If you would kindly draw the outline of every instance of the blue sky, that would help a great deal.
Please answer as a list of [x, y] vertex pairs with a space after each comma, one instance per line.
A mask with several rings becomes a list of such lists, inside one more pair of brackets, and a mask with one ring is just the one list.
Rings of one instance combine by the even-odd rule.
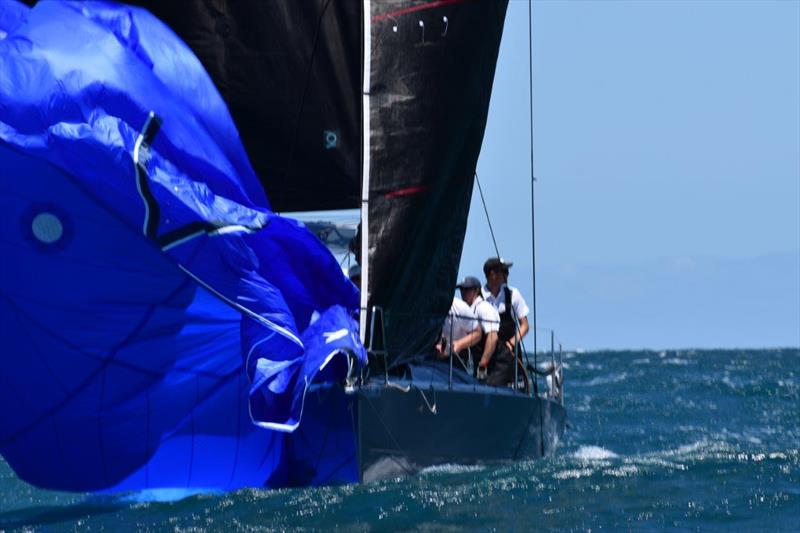
[[[701, 1], [563, 2], [533, 3], [534, 63], [534, 131], [537, 225], [537, 302], [540, 328], [554, 328], [566, 348], [657, 348], [800, 346], [800, 2]], [[528, 107], [528, 2], [510, 0], [486, 132], [478, 168], [501, 253], [515, 261], [511, 281], [531, 300], [530, 197]], [[459, 274], [478, 274], [492, 247], [476, 188]]]

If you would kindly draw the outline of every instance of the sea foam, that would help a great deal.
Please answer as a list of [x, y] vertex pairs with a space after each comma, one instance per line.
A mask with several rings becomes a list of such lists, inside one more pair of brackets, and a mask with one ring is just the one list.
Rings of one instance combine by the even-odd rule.
[[602, 447], [590, 445], [586, 446], [582, 446], [575, 452], [574, 457], [578, 459], [588, 461], [609, 459], [618, 457], [618, 455], [612, 451]]

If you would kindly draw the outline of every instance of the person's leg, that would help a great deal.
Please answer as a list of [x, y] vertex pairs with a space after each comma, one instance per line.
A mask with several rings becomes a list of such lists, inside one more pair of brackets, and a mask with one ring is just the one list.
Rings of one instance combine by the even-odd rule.
[[513, 355], [504, 342], [499, 342], [496, 350], [489, 364], [488, 371], [487, 384], [495, 386], [504, 386], [513, 382], [514, 376], [514, 359]]

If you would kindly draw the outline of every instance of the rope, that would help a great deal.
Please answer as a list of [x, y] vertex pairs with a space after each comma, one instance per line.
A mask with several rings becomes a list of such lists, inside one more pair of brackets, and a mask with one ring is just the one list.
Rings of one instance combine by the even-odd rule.
[[411, 390], [411, 386], [404, 386], [394, 383], [390, 381], [386, 381], [385, 386], [389, 388], [393, 388], [402, 392], [406, 393], [410, 391]]
[[431, 388], [433, 393], [434, 399], [433, 405], [431, 405], [424, 393], [422, 389], [418, 387], [416, 387], [420, 393], [430, 412], [435, 415], [437, 414], [437, 411], [435, 395], [435, 389]]
[[[371, 401], [368, 395], [363, 396], [375, 414], [379, 422], [380, 422], [387, 434], [393, 442], [396, 447], [398, 452], [404, 457], [408, 458], [408, 455], [402, 448], [384, 421], [380, 414]], [[409, 475], [413, 475], [414, 471], [396, 459], [390, 458], [401, 468]]]
[[[532, 52], [533, 48], [532, 35], [532, 0], [528, 0], [528, 18], [529, 62], [529, 112], [530, 134], [530, 158], [531, 192], [532, 256], [532, 271], [533, 297], [532, 301], [534, 348], [534, 366], [538, 366], [537, 355], [538, 350], [537, 331], [536, 284], [535, 228], [535, 186], [534, 163], [534, 140], [533, 117], [533, 65]], [[544, 444], [542, 404], [540, 402], [540, 438], [541, 454], [544, 458]]]
[[[499, 251], [484, 196], [477, 172], [474, 175], [476, 181], [489, 228], [496, 255], [497, 258], [501, 257]], [[516, 333], [519, 334], [519, 319], [510, 301], [505, 304], [510, 307], [515, 323]], [[526, 350], [522, 338], [520, 338], [519, 344], [525, 357], [526, 364], [529, 364]], [[538, 397], [538, 384], [534, 375], [534, 392]], [[534, 285], [534, 326], [535, 324], [535, 283]], [[534, 350], [534, 365], [536, 365], [536, 354]], [[515, 344], [515, 351], [517, 348], [517, 344]], [[534, 339], [535, 337], [535, 330], [534, 332]], [[516, 387], [516, 383], [513, 385]]]
[[529, 112], [530, 134], [530, 164], [531, 186], [531, 214], [532, 236], [532, 301], [533, 323], [534, 351], [534, 359], [536, 364], [536, 354], [538, 350], [537, 333], [536, 278], [535, 227], [535, 193], [534, 156], [534, 145], [533, 140], [534, 136], [533, 121], [533, 78], [532, 74], [533, 70], [532, 53], [532, 2], [529, 0], [528, 5], [528, 22], [529, 54]]
[[474, 175], [477, 184], [485, 214], [495, 252], [497, 257], [500, 257], [499, 249], [498, 248], [490, 218], [480, 182], [478, 175], [476, 170]]

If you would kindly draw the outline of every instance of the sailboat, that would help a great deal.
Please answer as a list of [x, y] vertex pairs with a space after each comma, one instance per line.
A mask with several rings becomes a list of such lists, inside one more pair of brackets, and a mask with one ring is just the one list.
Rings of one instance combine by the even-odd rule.
[[[232, 192], [242, 206], [267, 202], [274, 213], [356, 209], [361, 220], [351, 248], [361, 265], [360, 301], [353, 307], [348, 287], [330, 274], [330, 261], [316, 252], [285, 261], [293, 283], [270, 277], [269, 255], [260, 256], [259, 271], [285, 298], [294, 320], [257, 329], [259, 337], [249, 339], [251, 323], [243, 320], [241, 349], [248, 353], [284, 338], [274, 349], [294, 351], [293, 337], [316, 357], [289, 378], [279, 378], [286, 363], [268, 355], [201, 375], [182, 367], [197, 383], [178, 379], [187, 409], [159, 418], [159, 431], [151, 436], [155, 385], [162, 401], [170, 397], [158, 367], [156, 384], [136, 382], [137, 404], [123, 411], [147, 429], [147, 442], [133, 450], [125, 439], [135, 428], [115, 425], [112, 436], [106, 428], [121, 405], [113, 402], [85, 422], [99, 426], [94, 455], [62, 450], [61, 460], [37, 465], [47, 433], [27, 434], [71, 401], [69, 393], [31, 423], [0, 435], [0, 450], [21, 476], [40, 486], [70, 490], [122, 490], [175, 485], [210, 488], [301, 486], [371, 480], [439, 463], [493, 463], [552, 455], [565, 426], [566, 414], [558, 379], [540, 391], [539, 367], [522, 367], [514, 387], [489, 387], [455, 366], [428, 358], [450, 306], [462, 249], [477, 160], [483, 137], [507, 2], [491, 0], [425, 0], [269, 2], [187, 0], [179, 2], [136, 1], [169, 26], [196, 54], [228, 108], [235, 127], [229, 126], [200, 75], [188, 81], [155, 68], [159, 83], [173, 82], [191, 99], [191, 82], [203, 95], [187, 107], [215, 140], [237, 130], [253, 172], [237, 147], [223, 146], [242, 186]], [[163, 247], [196, 286], [204, 307], [229, 319], [225, 305], [253, 318], [274, 316], [273, 312], [256, 313], [231, 296], [210, 281], [218, 256], [208, 253], [199, 259], [183, 250], [190, 234], [183, 233]], [[114, 34], [138, 62], [164, 61], [145, 30], [158, 30], [140, 10], [118, 12], [94, 5], [80, 13]], [[264, 228], [279, 227], [306, 243], [302, 230], [256, 209], [223, 227], [200, 226], [208, 243], [225, 243], [230, 233], [264, 235]], [[158, 117], [153, 115], [137, 128], [136, 147], [155, 154], [176, 152], [158, 141]], [[137, 165], [141, 197], [148, 203], [146, 169]], [[358, 327], [351, 327], [337, 304], [357, 313]], [[236, 425], [219, 421], [235, 405]], [[145, 237], [160, 238], [156, 230], [144, 220]], [[177, 112], [164, 118], [165, 129], [182, 118]], [[305, 273], [303, 260], [326, 265]], [[93, 464], [93, 475], [80, 472], [81, 462]], [[251, 383], [232, 379], [244, 368]], [[311, 229], [329, 234], [332, 227], [321, 223]], [[290, 380], [293, 392], [287, 400], [282, 391]], [[354, 330], [360, 335], [359, 343], [346, 342]], [[548, 372], [554, 377], [559, 373], [554, 358]], [[64, 423], [53, 417], [56, 436]], [[106, 455], [119, 455], [110, 469]], [[336, 351], [324, 352], [329, 342], [336, 342]], [[193, 163], [193, 170], [218, 168]], [[256, 175], [264, 191], [253, 190]], [[182, 74], [191, 60], [182, 58]], [[274, 410], [289, 413], [276, 420]], [[169, 40], [159, 33], [158, 46]], [[208, 106], [217, 114], [207, 120]]]
[[[540, 393], [535, 372], [523, 388], [495, 388], [480, 384], [460, 369], [432, 362], [429, 354], [450, 304], [458, 270], [478, 155], [482, 142], [507, 3], [495, 0], [397, 0], [356, 2], [322, 1], [288, 2], [267, 9], [259, 3], [219, 2], [210, 10], [204, 2], [192, 2], [190, 7], [154, 2], [144, 3], [178, 32], [202, 58], [235, 113], [245, 118], [244, 142], [250, 153], [264, 159], [264, 185], [271, 200], [292, 211], [359, 208], [361, 227], [354, 247], [361, 262], [360, 332], [371, 358], [367, 371], [351, 377], [349, 388], [357, 421], [359, 477], [366, 480], [440, 463], [494, 462], [551, 455], [564, 429], [566, 415], [558, 388]], [[296, 76], [275, 88], [268, 76], [287, 71]]]

